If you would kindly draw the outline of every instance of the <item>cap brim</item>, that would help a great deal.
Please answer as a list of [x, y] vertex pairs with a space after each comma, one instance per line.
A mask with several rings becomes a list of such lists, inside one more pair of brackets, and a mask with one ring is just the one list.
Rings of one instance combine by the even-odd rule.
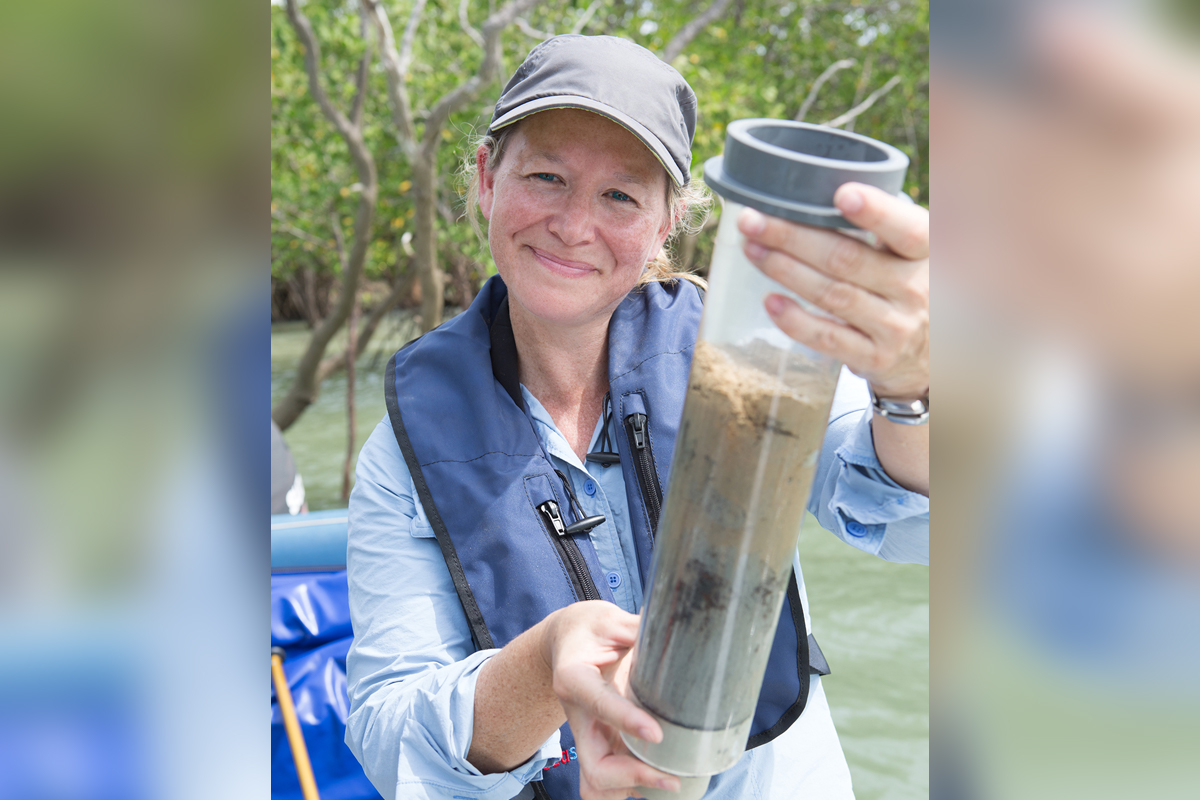
[[597, 113], [619, 124], [639, 139], [655, 156], [678, 186], [683, 186], [688, 182], [681, 170], [660, 140], [645, 127], [621, 112], [603, 103], [585, 97], [570, 95], [561, 95], [538, 98], [525, 103], [494, 120], [488, 128], [488, 132], [492, 133], [536, 113], [547, 110], [567, 108], [576, 108]]

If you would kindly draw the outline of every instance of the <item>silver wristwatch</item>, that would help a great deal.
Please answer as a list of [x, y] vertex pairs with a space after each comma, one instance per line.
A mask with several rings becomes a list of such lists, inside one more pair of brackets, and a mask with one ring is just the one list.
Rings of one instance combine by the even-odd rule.
[[915, 400], [895, 400], [877, 397], [873, 387], [869, 387], [873, 410], [877, 414], [892, 422], [908, 425], [926, 425], [929, 421], [929, 403], [928, 394], [923, 398]]

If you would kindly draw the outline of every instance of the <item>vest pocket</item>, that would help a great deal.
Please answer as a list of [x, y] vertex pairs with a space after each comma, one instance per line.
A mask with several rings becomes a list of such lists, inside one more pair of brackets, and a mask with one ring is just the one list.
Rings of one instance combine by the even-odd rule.
[[577, 600], [602, 599], [593, 581], [581, 552], [572, 535], [567, 533], [562, 511], [548, 475], [538, 475], [525, 478], [526, 493], [551, 542], [558, 554]]

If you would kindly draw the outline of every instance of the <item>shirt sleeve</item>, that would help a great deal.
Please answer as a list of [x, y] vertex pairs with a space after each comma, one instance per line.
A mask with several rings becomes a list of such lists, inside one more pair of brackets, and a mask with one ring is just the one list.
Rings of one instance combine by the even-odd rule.
[[809, 508], [822, 526], [853, 546], [889, 561], [929, 564], [929, 498], [906, 489], [889, 477], [876, 456], [871, 429], [872, 414], [866, 381], [843, 369], [836, 393], [810, 501]]
[[345, 741], [364, 768], [365, 774], [384, 798], [452, 798], [457, 795], [489, 800], [510, 799], [561, 755], [557, 730], [531, 759], [508, 773], [482, 774], [466, 760], [473, 733], [474, 690], [481, 667], [497, 650], [473, 651], [469, 627], [438, 545], [419, 501], [386, 416], [366, 442], [358, 458], [355, 486], [350, 499], [347, 570], [354, 639], [347, 658], [349, 709]]

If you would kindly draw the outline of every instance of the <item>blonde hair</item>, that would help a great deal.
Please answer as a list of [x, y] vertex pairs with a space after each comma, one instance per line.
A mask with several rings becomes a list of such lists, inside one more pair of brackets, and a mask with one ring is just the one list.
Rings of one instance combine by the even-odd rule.
[[[667, 176], [667, 206], [672, 219], [671, 229], [664, 245], [656, 256], [649, 261], [637, 285], [641, 286], [652, 282], [669, 283], [681, 279], [690, 281], [703, 289], [708, 288], [705, 280], [689, 271], [679, 269], [673, 261], [673, 246], [678, 237], [697, 234], [703, 227], [712, 204], [712, 197], [704, 186], [693, 180], [680, 188]], [[495, 134], [474, 137], [460, 171], [460, 177], [465, 185], [466, 214], [473, 229], [482, 241], [487, 242], [478, 213], [480, 180], [476, 156], [478, 149], [484, 146], [488, 151], [486, 167], [491, 172], [499, 166], [512, 133], [516, 130], [520, 123], [503, 128]]]

